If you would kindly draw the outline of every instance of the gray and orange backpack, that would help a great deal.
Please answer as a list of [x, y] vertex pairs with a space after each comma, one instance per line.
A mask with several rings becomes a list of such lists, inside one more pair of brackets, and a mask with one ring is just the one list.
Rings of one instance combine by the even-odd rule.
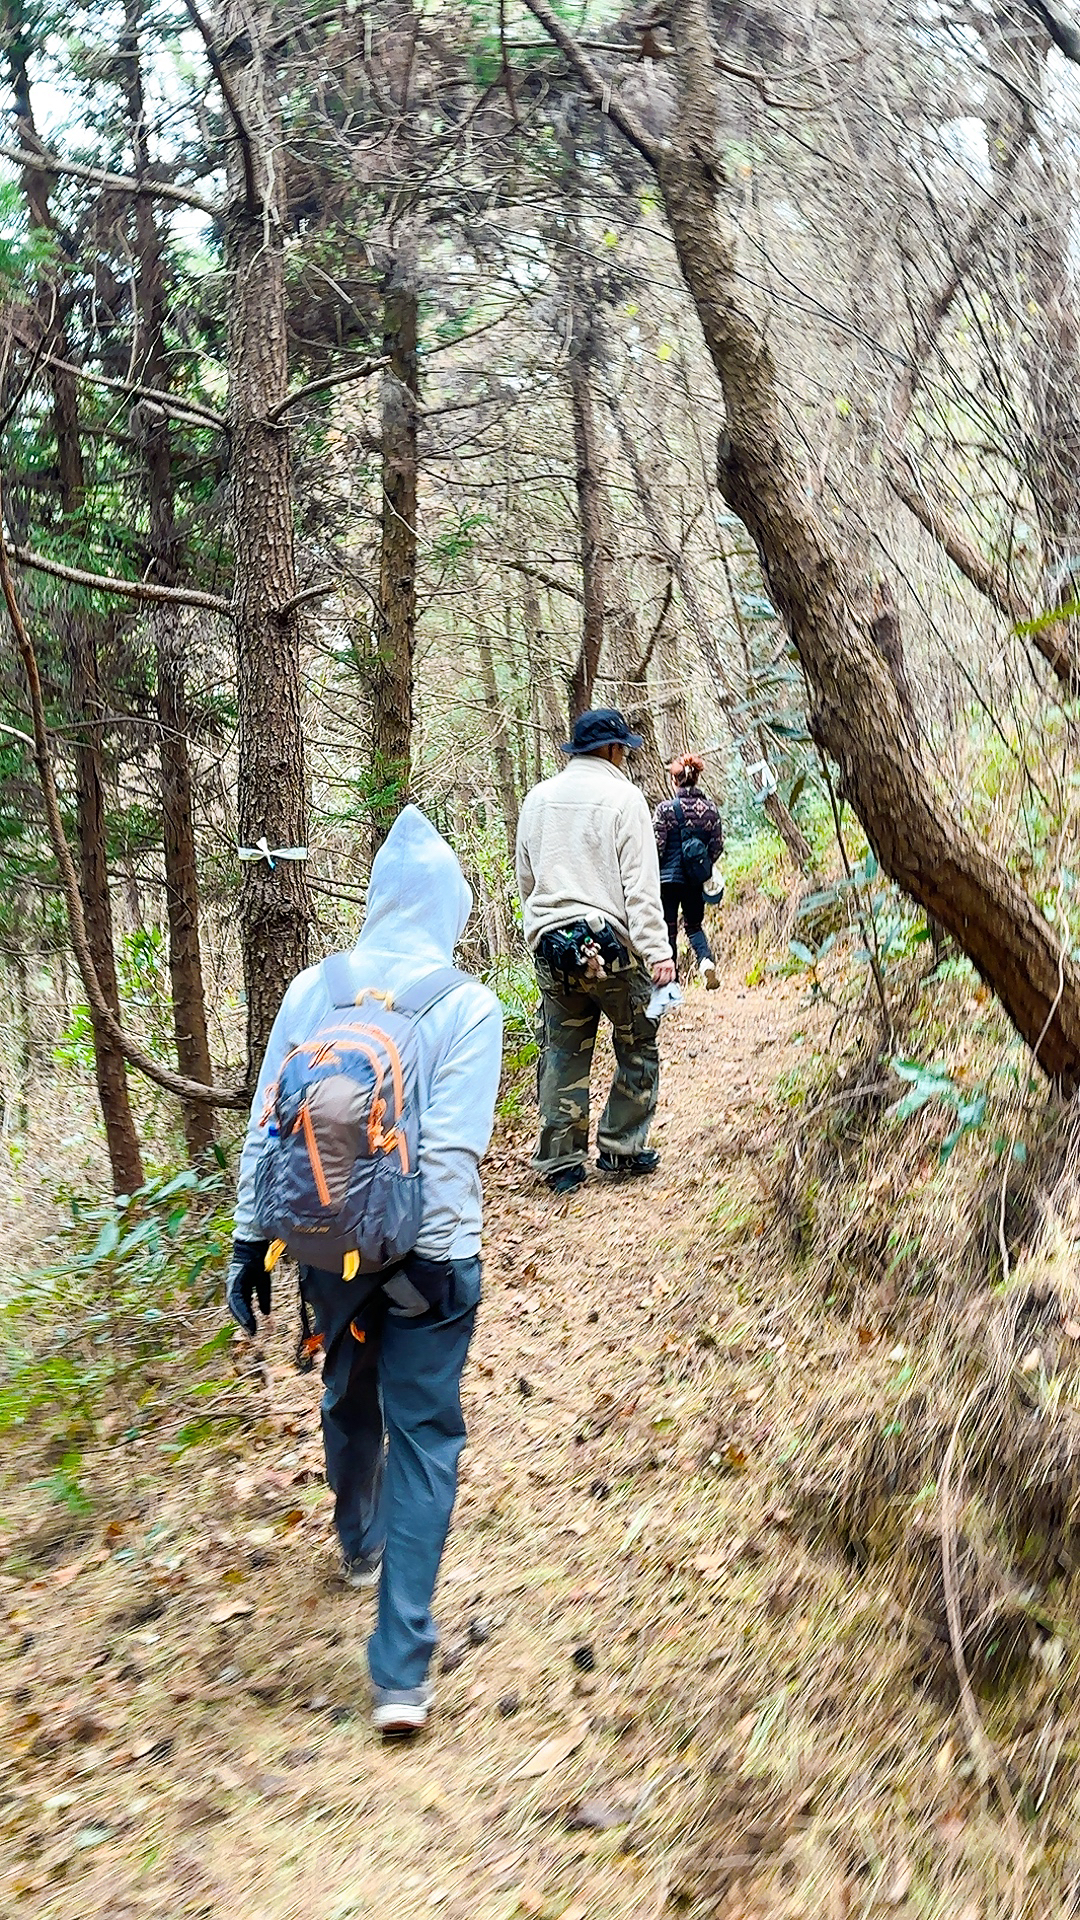
[[355, 990], [350, 953], [340, 953], [321, 963], [332, 1009], [309, 1038], [289, 1050], [276, 1081], [267, 1086], [261, 1123], [265, 1134], [254, 1177], [258, 1219], [271, 1241], [268, 1268], [285, 1252], [300, 1264], [342, 1274], [347, 1279], [393, 1266], [413, 1249], [420, 1229], [421, 1199], [418, 1165], [420, 1134], [417, 1089], [417, 1025], [425, 1014], [468, 977], [452, 966], [439, 967], [396, 996], [371, 987]]

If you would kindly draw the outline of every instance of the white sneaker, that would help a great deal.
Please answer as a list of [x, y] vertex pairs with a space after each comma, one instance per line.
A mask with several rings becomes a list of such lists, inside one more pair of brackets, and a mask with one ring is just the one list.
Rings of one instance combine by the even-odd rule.
[[716, 990], [720, 984], [715, 962], [712, 958], [705, 958], [699, 964], [698, 970], [699, 976], [703, 981], [707, 990]]
[[383, 1555], [381, 1549], [377, 1554], [362, 1556], [354, 1560], [343, 1560], [341, 1574], [344, 1584], [351, 1589], [358, 1591], [371, 1590], [378, 1586], [381, 1574]]
[[405, 1735], [420, 1731], [427, 1723], [435, 1698], [434, 1686], [426, 1681], [420, 1688], [395, 1691], [375, 1688], [374, 1693], [374, 1706], [372, 1714], [372, 1726], [380, 1733], [392, 1735]]

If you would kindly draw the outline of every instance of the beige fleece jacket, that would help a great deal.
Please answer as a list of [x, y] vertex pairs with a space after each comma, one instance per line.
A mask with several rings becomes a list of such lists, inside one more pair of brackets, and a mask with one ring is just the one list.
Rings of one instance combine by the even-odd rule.
[[532, 949], [545, 931], [599, 913], [650, 968], [672, 958], [661, 903], [658, 858], [650, 811], [643, 795], [622, 771], [602, 758], [584, 755], [572, 757], [562, 771], [530, 790], [523, 803], [518, 830], [516, 863], [526, 942]]

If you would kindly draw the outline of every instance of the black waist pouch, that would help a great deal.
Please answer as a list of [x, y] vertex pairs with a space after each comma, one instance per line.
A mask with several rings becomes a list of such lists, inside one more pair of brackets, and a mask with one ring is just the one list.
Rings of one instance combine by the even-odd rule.
[[563, 927], [549, 930], [540, 937], [535, 952], [553, 974], [568, 984], [577, 984], [627, 970], [634, 963], [630, 951], [606, 922], [595, 931], [582, 919]]

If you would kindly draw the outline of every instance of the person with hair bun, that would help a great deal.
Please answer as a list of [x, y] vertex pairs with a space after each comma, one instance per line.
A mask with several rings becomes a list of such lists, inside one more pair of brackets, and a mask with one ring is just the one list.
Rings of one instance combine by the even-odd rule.
[[681, 909], [686, 934], [696, 959], [699, 976], [710, 991], [720, 985], [715, 962], [703, 925], [705, 886], [713, 865], [723, 849], [722, 824], [717, 806], [698, 786], [705, 762], [690, 752], [674, 759], [668, 766], [674, 796], [661, 802], [653, 813], [660, 867], [661, 897], [673, 958], [677, 959], [678, 920]]

